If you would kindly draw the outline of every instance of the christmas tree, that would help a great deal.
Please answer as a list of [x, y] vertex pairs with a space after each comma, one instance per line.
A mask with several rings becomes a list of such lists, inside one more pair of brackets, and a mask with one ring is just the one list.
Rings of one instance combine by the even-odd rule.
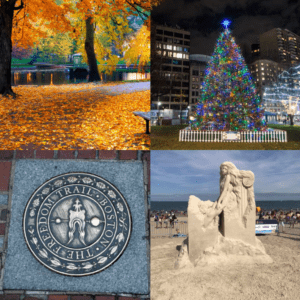
[[202, 85], [202, 91], [200, 99], [197, 105], [197, 109], [194, 114], [194, 120], [191, 125], [193, 129], [205, 130], [205, 129], [238, 131], [245, 130], [266, 130], [265, 121], [262, 120], [263, 116], [263, 111], [261, 107], [260, 100], [246, 64], [240, 50], [231, 34], [231, 31], [227, 28], [230, 21], [226, 20], [222, 23], [226, 29], [221, 34], [217, 41], [212, 57], [206, 69], [204, 81]]

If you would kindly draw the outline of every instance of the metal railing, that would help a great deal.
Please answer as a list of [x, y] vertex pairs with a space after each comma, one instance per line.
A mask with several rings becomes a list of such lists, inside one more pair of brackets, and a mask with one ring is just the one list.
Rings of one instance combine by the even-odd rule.
[[241, 138], [237, 140], [223, 140], [223, 132], [221, 131], [199, 130], [195, 130], [183, 129], [179, 131], [179, 141], [186, 142], [247, 142], [251, 143], [272, 142], [287, 142], [287, 132], [282, 130], [264, 131], [243, 131], [239, 132]]
[[177, 234], [183, 234], [187, 235], [188, 233], [188, 226], [187, 222], [174, 222], [174, 227], [168, 223], [164, 223], [164, 221], [160, 222], [157, 222], [157, 224], [154, 222], [150, 222], [150, 233], [151, 237], [172, 237]]

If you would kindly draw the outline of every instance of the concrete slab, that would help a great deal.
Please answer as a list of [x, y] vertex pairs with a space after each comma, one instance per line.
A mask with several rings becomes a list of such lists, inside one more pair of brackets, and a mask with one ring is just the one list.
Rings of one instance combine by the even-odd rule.
[[[12, 201], [11, 218], [8, 240], [8, 246], [4, 274], [4, 289], [46, 291], [62, 291], [118, 293], [149, 294], [149, 276], [148, 272], [149, 262], [147, 255], [147, 246], [145, 236], [145, 206], [142, 162], [138, 161], [110, 161], [102, 162], [66, 160], [62, 161], [52, 160], [16, 160], [15, 173]], [[100, 273], [83, 277], [71, 277], [55, 273], [45, 267], [37, 261], [28, 249], [23, 235], [22, 226], [23, 213], [27, 202], [35, 190], [46, 181], [55, 176], [69, 172], [86, 172], [101, 176], [117, 187], [128, 203], [132, 217], [132, 231], [129, 243], [123, 254], [112, 266]]]
[[7, 205], [8, 199], [8, 195], [0, 195], [0, 205]]

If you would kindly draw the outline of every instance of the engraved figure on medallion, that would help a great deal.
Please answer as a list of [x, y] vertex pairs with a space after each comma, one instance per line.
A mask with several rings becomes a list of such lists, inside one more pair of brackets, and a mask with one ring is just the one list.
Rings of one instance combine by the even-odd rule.
[[69, 225], [69, 240], [67, 244], [68, 245], [73, 241], [74, 237], [74, 233], [76, 229], [76, 225], [78, 225], [79, 239], [81, 243], [85, 246], [86, 246], [85, 239], [85, 210], [81, 210], [81, 208], [82, 204], [80, 202], [78, 198], [76, 200], [76, 204], [73, 205], [75, 209], [75, 211], [69, 210], [70, 215], [69, 220], [70, 218]]

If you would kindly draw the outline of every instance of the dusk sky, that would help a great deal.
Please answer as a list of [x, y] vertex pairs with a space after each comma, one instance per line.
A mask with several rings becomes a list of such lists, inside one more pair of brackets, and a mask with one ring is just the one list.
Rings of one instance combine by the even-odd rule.
[[235, 164], [238, 169], [243, 170], [249, 170], [253, 172], [255, 177], [254, 189], [255, 193], [300, 193], [300, 162], [299, 151], [232, 151], [195, 151], [176, 151], [151, 151], [151, 195], [164, 194], [219, 194], [219, 167], [224, 161], [229, 161]]
[[274, 28], [288, 29], [296, 34], [300, 35], [300, 1], [296, 0], [267, 0], [263, 1], [259, 0], [165, 0], [156, 8], [152, 12], [152, 20], [161, 25], [166, 24], [170, 26], [178, 25], [182, 28], [191, 32], [191, 54], [200, 54], [211, 55], [213, 51], [216, 41], [223, 29], [221, 23], [225, 18], [232, 21], [230, 27], [238, 45], [247, 44], [249, 54], [251, 43], [259, 43], [259, 35]]

